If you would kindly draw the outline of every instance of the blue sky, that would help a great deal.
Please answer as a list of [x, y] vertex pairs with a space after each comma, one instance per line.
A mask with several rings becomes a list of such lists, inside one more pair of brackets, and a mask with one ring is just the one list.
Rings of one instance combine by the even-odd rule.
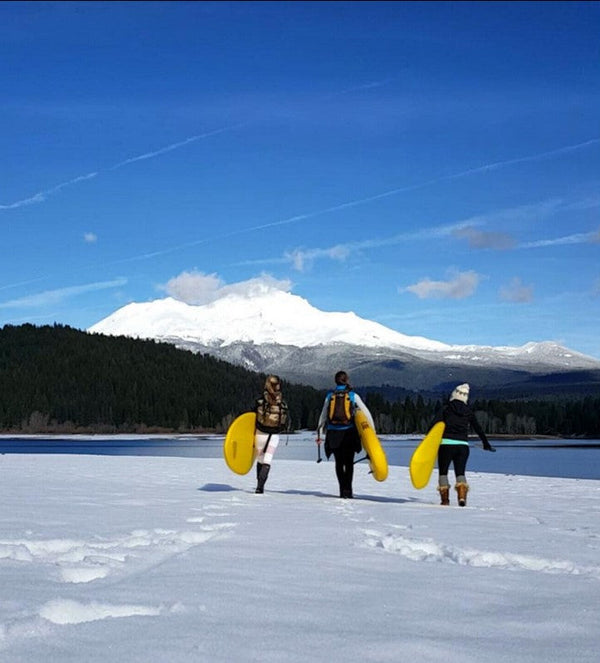
[[262, 279], [304, 297], [321, 310], [351, 311], [404, 333], [459, 344], [514, 345], [550, 339], [600, 359], [600, 2], [372, 2], [0, 2], [0, 173], [0, 219], [4, 249], [0, 266], [0, 324], [65, 324], [85, 329], [130, 301], [144, 301], [174, 295], [196, 304]]

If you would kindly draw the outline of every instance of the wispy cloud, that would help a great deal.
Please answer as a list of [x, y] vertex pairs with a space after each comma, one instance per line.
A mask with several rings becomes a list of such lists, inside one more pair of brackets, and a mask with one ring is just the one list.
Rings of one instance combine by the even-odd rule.
[[244, 281], [232, 284], [227, 284], [216, 274], [206, 274], [197, 270], [183, 272], [177, 276], [170, 279], [165, 285], [159, 288], [170, 296], [176, 299], [192, 305], [201, 305], [206, 304], [231, 294], [236, 294], [248, 296], [255, 296], [262, 293], [277, 290], [288, 292], [291, 290], [291, 282], [287, 279], [279, 280], [267, 274]]
[[519, 277], [514, 277], [508, 285], [504, 286], [500, 289], [500, 296], [501, 300], [510, 302], [521, 303], [529, 303], [533, 301], [533, 286], [529, 285], [524, 285]]
[[483, 230], [481, 226], [498, 226], [516, 222], [520, 225], [533, 221], [537, 222], [549, 218], [559, 211], [597, 207], [600, 203], [597, 199], [587, 199], [580, 201], [566, 203], [560, 199], [551, 199], [534, 204], [512, 207], [470, 217], [461, 221], [400, 233], [393, 236], [340, 244], [328, 248], [298, 249], [286, 252], [282, 258], [264, 259], [255, 263], [291, 263], [295, 269], [302, 271], [318, 259], [330, 259], [344, 261], [357, 251], [388, 246], [413, 241], [441, 240], [449, 236], [467, 240], [473, 249], [508, 250], [516, 248], [533, 248], [563, 244], [587, 242], [600, 242], [600, 230], [588, 233], [581, 233], [557, 239], [544, 239], [519, 245], [512, 234], [505, 232]]
[[268, 264], [290, 264], [298, 271], [305, 271], [316, 259], [329, 259], [343, 262], [353, 254], [362, 250], [374, 249], [404, 243], [408, 241], [423, 241], [441, 239], [452, 235], [457, 231], [464, 227], [466, 222], [460, 222], [453, 224], [449, 224], [420, 229], [397, 234], [390, 237], [375, 238], [339, 244], [326, 248], [312, 248], [308, 249], [298, 248], [288, 251], [281, 257], [266, 258], [243, 261], [237, 264], [251, 265]]
[[176, 142], [154, 151], [138, 155], [127, 159], [105, 169], [79, 176], [59, 184], [49, 189], [41, 191], [27, 198], [8, 204], [0, 204], [0, 210], [7, 210], [16, 209], [25, 206], [44, 202], [48, 197], [66, 188], [96, 177], [102, 173], [118, 169], [133, 163], [157, 157], [202, 139], [239, 128], [245, 124], [236, 124], [193, 136], [181, 141]]
[[508, 233], [499, 232], [483, 231], [470, 226], [455, 231], [454, 235], [458, 238], [462, 238], [466, 239], [472, 248], [481, 249], [506, 250], [513, 248], [516, 243], [515, 239]]
[[[533, 222], [539, 225], [541, 221], [548, 219], [560, 213], [592, 209], [600, 207], [600, 197], [594, 196], [578, 200], [568, 201], [556, 198], [529, 205], [525, 205], [499, 210], [493, 212], [472, 217], [477, 226], [485, 225], [493, 227], [503, 226], [517, 222], [519, 226]], [[510, 233], [474, 230], [469, 227], [469, 220], [465, 220], [465, 228], [456, 232], [455, 236], [467, 239], [473, 248], [511, 249], [509, 248], [528, 249], [600, 241], [600, 229], [592, 232], [577, 233], [557, 238], [545, 238], [518, 244]]]
[[291, 263], [294, 269], [298, 271], [303, 271], [317, 259], [326, 258], [342, 262], [348, 258], [352, 251], [352, 247], [347, 245], [337, 245], [328, 249], [318, 249], [320, 248], [306, 250], [298, 249], [285, 253], [283, 261]]
[[120, 278], [110, 281], [98, 282], [46, 291], [0, 303], [0, 309], [17, 308], [35, 308], [58, 304], [70, 298], [91, 292], [120, 287], [124, 286], [127, 282], [127, 278]]
[[85, 232], [83, 238], [85, 243], [94, 243], [96, 242], [98, 238], [96, 234], [92, 232]]
[[409, 292], [421, 299], [428, 299], [432, 298], [445, 299], [464, 299], [474, 294], [482, 277], [473, 270], [462, 272], [454, 272], [450, 274], [450, 278], [445, 281], [436, 281], [426, 278], [412, 285], [403, 288], [399, 288], [399, 293]]

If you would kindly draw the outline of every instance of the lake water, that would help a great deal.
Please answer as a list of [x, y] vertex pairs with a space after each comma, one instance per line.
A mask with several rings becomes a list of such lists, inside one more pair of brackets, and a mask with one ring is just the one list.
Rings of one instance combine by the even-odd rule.
[[[496, 453], [483, 452], [478, 442], [473, 441], [467, 470], [494, 473], [588, 479], [600, 479], [600, 440], [538, 440], [523, 439], [507, 441], [491, 441], [497, 449]], [[74, 436], [59, 437], [29, 436], [0, 436], [0, 453], [123, 455], [173, 456], [177, 457], [206, 458], [222, 457], [223, 436], [215, 435], [197, 436], [175, 436], [171, 437], [126, 435], [108, 436]], [[307, 432], [281, 436], [274, 462], [280, 459], [317, 461], [317, 450], [314, 433]], [[411, 455], [421, 438], [387, 435], [380, 438], [390, 465], [408, 466]]]

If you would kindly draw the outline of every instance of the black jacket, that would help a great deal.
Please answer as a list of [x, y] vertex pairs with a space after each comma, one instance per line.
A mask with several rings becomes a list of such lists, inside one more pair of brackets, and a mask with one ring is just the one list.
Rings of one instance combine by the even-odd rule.
[[485, 445], [489, 444], [487, 438], [482, 428], [476, 418], [471, 408], [466, 404], [458, 400], [451, 400], [436, 417], [433, 422], [434, 423], [441, 421], [445, 422], [444, 438], [468, 442], [469, 427], [472, 427]]

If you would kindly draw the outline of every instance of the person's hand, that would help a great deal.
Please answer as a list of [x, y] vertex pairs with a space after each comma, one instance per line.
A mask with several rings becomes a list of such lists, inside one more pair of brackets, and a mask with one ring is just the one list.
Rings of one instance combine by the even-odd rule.
[[487, 451], [494, 452], [497, 450], [488, 443], [490, 442], [484, 441], [483, 444], [483, 449]]
[[322, 437], [318, 436], [316, 438], [316, 444], [319, 445], [321, 444], [321, 438]]

